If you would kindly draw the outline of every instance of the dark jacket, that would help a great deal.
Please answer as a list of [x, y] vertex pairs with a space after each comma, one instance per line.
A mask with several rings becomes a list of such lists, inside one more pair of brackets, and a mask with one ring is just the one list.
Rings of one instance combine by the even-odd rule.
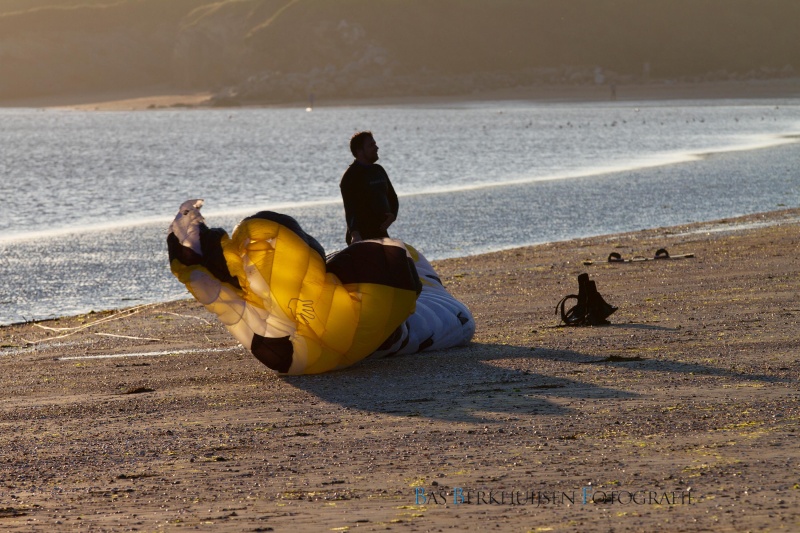
[[365, 165], [354, 161], [345, 172], [340, 183], [340, 187], [344, 205], [348, 234], [358, 231], [363, 239], [388, 237], [387, 232], [379, 227], [385, 223], [387, 212], [397, 216], [399, 205], [397, 196], [386, 172], [379, 164]]

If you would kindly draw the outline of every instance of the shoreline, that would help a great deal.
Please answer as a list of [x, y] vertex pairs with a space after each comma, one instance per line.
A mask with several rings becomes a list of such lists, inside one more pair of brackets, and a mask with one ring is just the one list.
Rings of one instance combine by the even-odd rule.
[[[666, 80], [616, 86], [613, 100], [609, 85], [539, 85], [451, 95], [420, 95], [348, 99], [317, 97], [314, 107], [448, 105], [460, 103], [513, 100], [547, 103], [678, 100], [741, 99], [773, 99], [800, 98], [800, 78], [760, 80], [700, 82], [675, 82]], [[87, 111], [124, 111], [170, 109], [222, 109], [209, 105], [214, 93], [206, 91], [184, 92], [168, 86], [120, 92], [82, 93], [71, 95], [57, 95], [0, 101], [0, 108], [11, 108], [15, 107], [67, 109]], [[280, 108], [309, 106], [306, 98], [258, 103], [245, 102], [237, 108]]]
[[[662, 530], [686, 523], [686, 530], [740, 531], [779, 528], [800, 521], [793, 463], [800, 401], [797, 395], [800, 281], [793, 263], [800, 226], [800, 208], [741, 217], [559, 242], [433, 262], [447, 289], [472, 309], [478, 328], [472, 343], [464, 348], [371, 361], [337, 372], [315, 376], [279, 377], [240, 348], [217, 320], [192, 299], [3, 328], [0, 370], [8, 376], [0, 404], [0, 441], [7, 463], [0, 488], [0, 523], [7, 531], [50, 531], [54, 528], [154, 529], [167, 524], [207, 531], [335, 527], [377, 532], [390, 527], [570, 531], [580, 529]], [[560, 298], [577, 290], [576, 275], [587, 271], [605, 300], [619, 308], [606, 327], [559, 328], [552, 309]], [[542, 500], [511, 503], [487, 497], [517, 491], [547, 494], [598, 494], [588, 501]], [[613, 264], [604, 261], [611, 250], [627, 258], [652, 255], [658, 247], [693, 258]], [[609, 494], [659, 494], [647, 505], [607, 500]], [[469, 504], [453, 499], [459, 490], [473, 495]]]
[[[469, 255], [459, 256], [430, 261], [435, 266], [452, 262], [468, 262], [479, 261], [483, 258], [509, 254], [544, 247], [568, 247], [587, 242], [610, 242], [631, 240], [636, 241], [646, 236], [662, 234], [670, 238], [679, 237], [690, 238], [700, 235], [711, 236], [717, 234], [733, 234], [757, 231], [775, 226], [792, 225], [800, 225], [800, 207], [785, 208], [739, 216], [676, 225], [642, 229], [628, 232], [593, 235], [572, 239], [542, 242], [535, 244], [515, 246], [487, 252], [479, 252]], [[5, 324], [0, 324], [0, 333], [5, 329], [21, 327], [50, 322], [55, 322], [94, 315], [103, 315], [128, 312], [129, 308], [110, 308], [90, 311], [73, 315], [55, 316]], [[190, 297], [169, 300], [161, 300], [133, 306], [134, 308], [191, 304], [197, 303]], [[601, 258], [583, 260], [595, 265], [607, 262]]]
[[[700, 221], [674, 226], [663, 226], [619, 233], [592, 235], [579, 238], [510, 246], [491, 251], [481, 251], [470, 254], [442, 259], [430, 260], [434, 266], [441, 262], [457, 260], [476, 260], [481, 257], [542, 246], [555, 246], [566, 245], [575, 241], [622, 238], [640, 233], [661, 232], [672, 234], [682, 227], [682, 234], [687, 236], [697, 233], [736, 232], [789, 223], [800, 223], [800, 208], [780, 208], [775, 210], [721, 219]], [[125, 312], [126, 308], [100, 308], [72, 315], [55, 315], [47, 317], [8, 323], [0, 323], [0, 332], [9, 327], [37, 324], [81, 316]], [[192, 298], [178, 298], [148, 302], [140, 305], [146, 307], [172, 304], [185, 301], [191, 302]], [[99, 228], [96, 232], [102, 232], [106, 228]]]

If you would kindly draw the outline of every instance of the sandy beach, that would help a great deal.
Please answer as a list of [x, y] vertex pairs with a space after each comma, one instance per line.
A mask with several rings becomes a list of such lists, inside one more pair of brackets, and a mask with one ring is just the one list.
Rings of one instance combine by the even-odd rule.
[[[6, 196], [0, 257], [0, 324], [49, 317], [0, 326], [0, 530], [15, 532], [109, 531], [302, 532], [336, 531], [691, 532], [800, 531], [800, 261], [798, 106], [800, 91], [792, 1], [726, 3], [586, 2], [581, 9], [560, 2], [455, 3], [272, 1], [14, 0], [0, 10], [0, 108], [5, 118], [3, 172]], [[342, 220], [336, 185], [349, 158], [344, 142], [357, 129], [390, 128], [380, 139], [400, 164], [389, 170], [408, 191], [396, 229], [407, 222], [409, 242], [421, 235], [437, 246], [434, 265], [446, 287], [472, 310], [478, 330], [469, 346], [369, 361], [323, 375], [281, 376], [263, 365], [194, 299], [149, 303], [174, 297], [164, 241], [174, 209], [187, 198], [206, 198], [209, 226], [229, 226], [248, 207], [297, 210], [309, 232], [341, 246]], [[567, 327], [559, 319], [557, 303], [577, 290], [581, 273], [587, 273], [616, 311], [607, 326]], [[629, 229], [635, 230], [470, 255], [512, 246]], [[770, 211], [708, 222], [723, 215]], [[607, 262], [612, 251], [628, 261]]]
[[[797, 253], [800, 210], [792, 209], [734, 219], [548, 244], [435, 263], [445, 285], [475, 313], [478, 331], [471, 345], [459, 349], [367, 362], [347, 370], [319, 376], [280, 377], [235, 343], [217, 320], [192, 300], [1, 327], [0, 369], [5, 377], [0, 409], [0, 527], [8, 531], [141, 531], [189, 529], [205, 531], [739, 531], [792, 531], [800, 528], [797, 432], [800, 417]], [[562, 296], [576, 292], [579, 273], [588, 272], [608, 302], [619, 307], [608, 327], [560, 328], [553, 309]], [[627, 258], [652, 257], [659, 247], [694, 258], [606, 263], [610, 251]]]
[[[800, 98], [800, 78], [779, 78], [762, 80], [734, 81], [685, 82], [665, 80], [614, 86], [614, 99], [619, 101], [713, 99]], [[381, 105], [449, 105], [460, 102], [479, 101], [514, 100], [543, 102], [567, 102], [612, 101], [612, 95], [610, 85], [542, 85], [514, 87], [498, 90], [436, 96], [406, 96], [348, 99], [317, 97], [314, 107]], [[81, 93], [10, 100], [0, 102], [1, 107], [22, 107], [109, 111], [127, 111], [172, 108], [207, 108], [215, 94], [211, 92], [185, 92], [169, 86], [160, 86], [147, 89], [123, 92]], [[305, 98], [294, 101], [278, 101], [252, 105], [258, 107], [306, 107], [309, 103]]]

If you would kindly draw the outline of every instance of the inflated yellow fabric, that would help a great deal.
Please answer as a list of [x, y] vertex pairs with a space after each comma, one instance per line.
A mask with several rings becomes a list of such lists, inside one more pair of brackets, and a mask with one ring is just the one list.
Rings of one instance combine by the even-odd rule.
[[[291, 374], [319, 373], [349, 366], [373, 353], [414, 311], [418, 290], [406, 280], [384, 284], [372, 280], [343, 282], [337, 275], [329, 271], [320, 250], [311, 246], [302, 230], [285, 226], [285, 216], [277, 215], [275, 220], [256, 216], [243, 220], [229, 237], [223, 233], [217, 238], [208, 238], [201, 244], [199, 235], [208, 235], [196, 201], [185, 203], [172, 226], [169, 240], [172, 272], [207, 309], [217, 315], [234, 337], [266, 364], [279, 371]], [[402, 242], [389, 239], [358, 244], [367, 247], [381, 269], [380, 261], [395, 262], [386, 266], [386, 271], [403, 270], [397, 267], [398, 257], [407, 262], [418, 285], [414, 267]], [[209, 261], [218, 251], [220, 247], [225, 266], [210, 267]]]

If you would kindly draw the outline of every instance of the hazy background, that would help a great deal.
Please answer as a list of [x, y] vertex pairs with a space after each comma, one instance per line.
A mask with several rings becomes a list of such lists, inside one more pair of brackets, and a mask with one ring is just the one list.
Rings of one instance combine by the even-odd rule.
[[658, 79], [690, 81], [794, 77], [800, 65], [800, 1], [794, 0], [189, 0], [0, 0], [0, 100], [45, 96], [168, 88], [178, 91], [215, 91], [221, 101], [260, 102], [306, 100], [312, 92], [316, 97], [368, 97], [465, 93], [534, 84], [599, 84], [639, 82]]

